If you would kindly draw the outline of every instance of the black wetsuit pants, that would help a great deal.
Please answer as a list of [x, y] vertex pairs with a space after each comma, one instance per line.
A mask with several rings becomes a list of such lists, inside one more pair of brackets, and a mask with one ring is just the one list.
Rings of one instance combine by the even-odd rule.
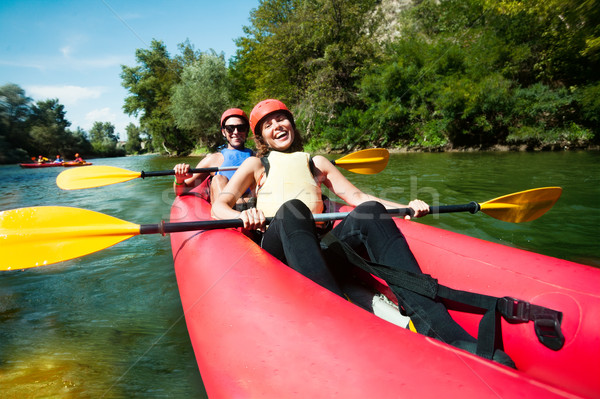
[[[285, 203], [278, 211], [263, 237], [261, 247], [292, 268], [335, 293], [343, 296], [332, 271], [323, 257], [314, 221], [308, 208], [300, 200], [292, 200]], [[396, 269], [422, 273], [404, 237], [381, 203], [373, 201], [364, 203], [357, 207], [339, 224], [332, 231], [336, 238], [346, 243], [355, 249], [366, 249], [371, 261], [389, 266]], [[410, 291], [402, 289], [398, 299], [400, 304], [411, 318], [418, 332], [438, 339], [450, 344], [460, 341], [477, 342], [469, 334], [452, 319], [443, 304]]]

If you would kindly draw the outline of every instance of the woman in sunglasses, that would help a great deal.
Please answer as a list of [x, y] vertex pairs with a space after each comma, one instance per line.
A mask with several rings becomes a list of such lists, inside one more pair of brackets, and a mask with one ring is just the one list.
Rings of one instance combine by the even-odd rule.
[[[213, 153], [208, 155], [199, 162], [196, 168], [206, 168], [217, 167], [221, 168], [230, 167], [237, 167], [241, 165], [244, 160], [253, 155], [253, 151], [244, 147], [249, 129], [249, 121], [247, 116], [243, 110], [236, 108], [232, 108], [225, 111], [221, 117], [221, 131], [228, 144], [217, 153]], [[175, 175], [174, 190], [178, 196], [188, 191], [209, 177], [210, 173], [201, 173], [193, 174], [189, 173], [190, 168], [189, 164], [181, 163], [174, 166]], [[210, 192], [211, 198], [217, 198], [221, 191], [235, 172], [235, 170], [217, 171], [211, 178], [210, 187]], [[247, 191], [238, 202], [244, 205], [251, 191]]]
[[[295, 126], [293, 115], [281, 101], [269, 99], [256, 104], [250, 115], [250, 124], [255, 136], [258, 157], [247, 158], [218, 197], [213, 199], [212, 214], [219, 219], [241, 218], [246, 229], [253, 230], [258, 229], [264, 232], [260, 244], [263, 249], [303, 275], [340, 296], [344, 296], [339, 280], [345, 269], [333, 268], [321, 251], [319, 226], [316, 226], [312, 215], [325, 212], [320, 189], [322, 184], [349, 204], [357, 207], [329, 233], [353, 249], [365, 249], [372, 261], [390, 268], [421, 274], [421, 270], [403, 235], [388, 214], [385, 207], [402, 208], [407, 206], [367, 195], [352, 184], [323, 156], [311, 157], [302, 151], [302, 140]], [[452, 319], [443, 303], [400, 287], [396, 293], [399, 302], [406, 311], [418, 332], [475, 353], [477, 341]], [[250, 187], [256, 186], [256, 207], [241, 211], [233, 209], [237, 199]], [[415, 218], [428, 214], [429, 206], [421, 200], [412, 200], [408, 206], [413, 209]], [[496, 350], [494, 360], [513, 367], [511, 359], [502, 351]], [[274, 217], [267, 229], [266, 217]]]

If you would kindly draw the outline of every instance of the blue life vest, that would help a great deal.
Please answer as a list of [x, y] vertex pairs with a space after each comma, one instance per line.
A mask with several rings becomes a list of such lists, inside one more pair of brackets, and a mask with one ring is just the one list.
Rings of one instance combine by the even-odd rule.
[[[245, 148], [243, 150], [231, 149], [224, 148], [220, 152], [223, 154], [224, 160], [220, 167], [236, 166], [240, 166], [243, 162], [246, 159], [253, 155], [253, 151], [249, 149]], [[229, 179], [232, 177], [236, 170], [230, 170], [228, 171], [219, 171], [215, 174], [223, 175]]]

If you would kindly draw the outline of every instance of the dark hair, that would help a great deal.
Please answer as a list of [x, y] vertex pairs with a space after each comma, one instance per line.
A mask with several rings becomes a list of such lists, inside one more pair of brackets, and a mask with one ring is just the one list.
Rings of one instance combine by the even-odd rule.
[[[290, 121], [292, 125], [294, 136], [294, 140], [290, 147], [283, 152], [290, 153], [300, 151], [302, 151], [304, 146], [304, 141], [299, 131], [296, 127], [294, 119], [292, 115], [288, 112], [284, 112]], [[255, 134], [256, 156], [260, 158], [266, 156], [271, 149], [264, 141], [262, 134], [262, 125], [264, 121], [260, 121], [258, 124], [258, 128]]]

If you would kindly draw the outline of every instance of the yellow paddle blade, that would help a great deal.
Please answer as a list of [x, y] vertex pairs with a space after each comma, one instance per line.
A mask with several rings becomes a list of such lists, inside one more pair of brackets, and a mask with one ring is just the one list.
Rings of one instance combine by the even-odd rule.
[[546, 187], [523, 191], [496, 198], [485, 202], [481, 204], [481, 211], [488, 215], [497, 219], [509, 222], [518, 223], [531, 221], [538, 218], [551, 209], [561, 195], [562, 191], [562, 187]]
[[347, 155], [337, 160], [333, 161], [334, 164], [354, 173], [363, 174], [375, 174], [380, 172], [386, 168], [389, 158], [389, 152], [385, 149], [367, 149], [359, 151]]
[[58, 175], [56, 183], [61, 189], [68, 190], [84, 189], [103, 186], [128, 181], [136, 178], [141, 177], [141, 172], [135, 172], [120, 168], [111, 166], [88, 166], [84, 168], [75, 168], [66, 170]]
[[139, 234], [140, 226], [109, 216], [97, 212], [70, 207], [46, 206], [15, 209], [0, 212], [0, 270], [14, 270], [41, 266], [75, 258], [98, 251]]

